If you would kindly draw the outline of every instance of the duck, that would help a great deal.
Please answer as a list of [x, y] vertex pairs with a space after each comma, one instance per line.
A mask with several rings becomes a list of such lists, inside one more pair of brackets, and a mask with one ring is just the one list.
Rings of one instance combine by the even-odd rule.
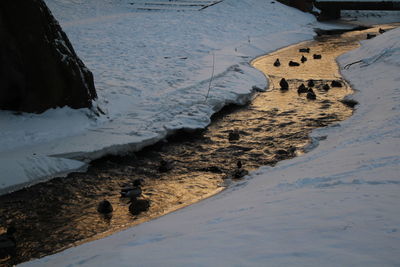
[[303, 63], [307, 61], [307, 58], [303, 55], [302, 54], [301, 61]]
[[387, 31], [381, 28], [379, 28], [379, 33], [382, 34], [386, 32]]
[[129, 210], [132, 215], [139, 215], [140, 213], [148, 210], [150, 206], [150, 200], [146, 199], [142, 199], [132, 198], [131, 199], [129, 207]]
[[280, 59], [276, 59], [276, 60], [273, 65], [276, 67], [279, 67], [281, 64], [279, 60]]
[[292, 61], [289, 61], [288, 65], [291, 66], [300, 66], [300, 64], [296, 62]]
[[283, 90], [287, 90], [289, 89], [289, 85], [285, 78], [282, 78], [280, 81], [279, 86], [280, 84], [280, 89]]
[[377, 34], [373, 34], [367, 33], [367, 39], [371, 39], [377, 36], [375, 35]]
[[304, 53], [309, 53], [310, 52], [310, 48], [301, 48], [300, 47], [299, 52]]
[[241, 169], [243, 165], [242, 164], [241, 160], [238, 160], [237, 163], [237, 168], [240, 169]]
[[312, 100], [316, 100], [316, 95], [314, 91], [313, 92], [312, 88], [309, 88], [306, 96], [308, 98], [306, 99]]
[[173, 169], [173, 162], [168, 160], [161, 160], [160, 163], [158, 170], [161, 172], [167, 172]]
[[321, 59], [322, 57], [322, 55], [318, 54], [313, 54], [313, 59]]
[[236, 141], [240, 139], [240, 135], [238, 130], [232, 130], [234, 131], [230, 131], [228, 135], [228, 140], [231, 141]]
[[232, 178], [237, 179], [243, 178], [245, 176], [249, 174], [249, 172], [247, 170], [243, 169], [239, 168], [241, 169], [236, 169], [232, 174]]
[[132, 183], [134, 187], [139, 187], [143, 184], [144, 180], [145, 179], [140, 178], [133, 180], [133, 181]]
[[311, 79], [307, 81], [309, 82], [307, 83], [308, 87], [314, 87], [315, 85], [314, 80]]
[[331, 82], [331, 87], [342, 87], [342, 83], [339, 81], [335, 80]]
[[308, 91], [307, 87], [302, 83], [298, 88], [297, 92], [299, 93], [297, 94], [306, 93]]
[[323, 90], [328, 91], [330, 88], [331, 87], [327, 84], [324, 84], [322, 88]]
[[7, 228], [7, 232], [0, 235], [0, 259], [3, 259], [10, 256], [14, 256], [16, 253], [16, 240], [14, 236], [16, 232], [16, 228], [12, 226], [11, 226]]
[[98, 205], [97, 210], [99, 213], [106, 214], [113, 212], [113, 207], [111, 203], [107, 200], [102, 200]]
[[142, 189], [139, 187], [124, 187], [126, 188], [122, 188], [120, 193], [121, 195], [121, 197], [137, 197], [141, 196], [142, 192]]

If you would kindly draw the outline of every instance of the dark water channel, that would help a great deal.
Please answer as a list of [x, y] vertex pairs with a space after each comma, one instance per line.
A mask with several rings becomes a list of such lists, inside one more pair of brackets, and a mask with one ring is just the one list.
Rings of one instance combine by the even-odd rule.
[[[51, 254], [78, 244], [103, 237], [117, 231], [149, 220], [193, 203], [219, 192], [235, 180], [237, 175], [237, 161], [242, 161], [243, 168], [250, 171], [264, 165], [275, 165], [278, 161], [290, 158], [302, 153], [304, 146], [310, 142], [308, 135], [313, 129], [343, 120], [351, 116], [353, 109], [339, 101], [352, 92], [351, 88], [340, 76], [335, 59], [339, 54], [357, 47], [359, 39], [366, 39], [367, 32], [377, 33], [377, 28], [332, 36], [321, 36], [315, 40], [288, 47], [254, 60], [252, 64], [270, 77], [270, 90], [259, 94], [250, 104], [244, 107], [228, 107], [214, 117], [213, 122], [207, 129], [194, 133], [178, 134], [168, 140], [157, 144], [142, 151], [121, 157], [117, 156], [106, 157], [92, 162], [87, 172], [70, 174], [67, 178], [58, 178], [9, 194], [0, 196], [0, 225], [4, 230], [9, 225], [14, 225], [17, 230], [15, 236], [17, 244], [16, 256], [0, 260], [0, 265], [10, 265]], [[136, 216], [131, 215], [128, 209], [128, 200], [120, 197], [120, 188], [138, 178], [144, 179], [142, 198], [149, 199], [151, 203], [150, 209]], [[303, 82], [306, 86], [309, 79], [315, 79], [314, 91], [316, 95], [316, 100], [308, 100], [305, 94], [297, 94], [297, 87]], [[115, 209], [111, 216], [103, 216], [96, 211], [97, 205], [103, 199], [109, 200]], [[166, 172], [159, 172], [160, 160], [172, 161], [173, 168]], [[299, 62], [303, 54], [308, 60], [297, 67], [288, 67], [289, 60]], [[286, 78], [289, 84], [289, 90], [285, 91], [280, 90], [279, 82], [282, 77]], [[338, 80], [343, 87], [331, 87], [331, 80]], [[281, 63], [281, 67], [274, 67], [273, 63], [278, 57]], [[310, 53], [300, 53], [299, 48], [310, 48]], [[322, 59], [313, 59], [313, 54], [322, 54]], [[326, 84], [330, 86], [329, 91], [322, 88]]]

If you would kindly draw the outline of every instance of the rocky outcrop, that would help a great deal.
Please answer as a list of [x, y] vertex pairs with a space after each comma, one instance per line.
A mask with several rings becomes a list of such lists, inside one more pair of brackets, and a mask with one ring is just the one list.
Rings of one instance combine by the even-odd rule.
[[58, 23], [42, 0], [1, 0], [0, 5], [0, 109], [40, 113], [50, 108], [69, 106], [73, 108], [91, 107], [93, 98], [97, 98], [92, 74], [77, 56], [70, 42]]
[[299, 9], [304, 12], [312, 12], [313, 6], [313, 1], [311, 0], [277, 0], [280, 2], [286, 5]]

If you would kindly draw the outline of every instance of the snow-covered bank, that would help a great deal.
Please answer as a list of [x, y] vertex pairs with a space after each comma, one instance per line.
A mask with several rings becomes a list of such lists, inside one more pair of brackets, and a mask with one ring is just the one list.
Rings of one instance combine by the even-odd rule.
[[354, 98], [361, 103], [350, 120], [314, 132], [314, 140], [322, 140], [314, 150], [298, 158], [282, 162], [273, 168], [267, 167], [260, 169], [249, 178], [217, 196], [192, 206], [101, 240], [86, 244], [43, 259], [23, 264], [30, 266], [274, 266], [400, 266], [400, 217], [399, 213], [400, 199], [400, 86], [398, 74], [400, 70], [400, 29], [396, 29], [362, 43], [363, 47], [340, 57], [341, 66], [361, 60], [360, 64], [355, 64], [342, 72], [358, 91]]
[[[25, 184], [36, 183], [41, 178], [83, 167], [87, 161], [109, 153], [121, 153], [128, 150], [137, 150], [158, 140], [177, 129], [193, 129], [202, 128], [209, 124], [211, 115], [227, 103], [242, 103], [247, 101], [251, 95], [253, 86], [266, 87], [266, 79], [261, 73], [250, 67], [248, 62], [254, 57], [287, 45], [312, 38], [312, 24], [316, 22], [313, 16], [277, 3], [252, 0], [226, 0], [202, 11], [180, 12], [144, 12], [133, 9], [129, 0], [100, 1], [96, 0], [79, 1], [63, 0], [45, 0], [67, 33], [78, 54], [93, 72], [99, 97], [96, 104], [105, 111], [106, 115], [97, 117], [85, 110], [73, 110], [66, 108], [48, 111], [40, 115], [15, 115], [11, 112], [0, 111], [0, 174], [0, 193]], [[212, 82], [209, 99], [205, 101], [212, 69], [212, 56], [215, 55], [215, 76]]]

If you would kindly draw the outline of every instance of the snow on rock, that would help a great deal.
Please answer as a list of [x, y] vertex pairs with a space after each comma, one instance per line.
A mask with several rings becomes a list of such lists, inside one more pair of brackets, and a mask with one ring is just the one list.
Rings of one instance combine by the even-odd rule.
[[400, 70], [400, 28], [387, 32], [371, 40], [364, 41], [361, 48], [340, 57], [339, 61], [342, 66], [362, 59], [362, 64], [352, 66], [348, 69], [343, 70], [343, 74], [358, 92], [354, 96], [360, 103], [354, 115], [344, 122], [312, 132], [315, 140], [321, 140], [316, 148], [302, 156], [279, 163], [276, 167], [264, 167], [233, 187], [216, 196], [179, 211], [97, 241], [91, 242], [42, 259], [29, 262], [22, 266], [229, 266], [400, 266], [400, 217], [399, 213], [400, 199], [400, 100], [399, 74]]
[[[0, 194], [16, 186], [37, 182], [41, 179], [82, 167], [89, 160], [111, 153], [122, 153], [129, 150], [137, 150], [154, 143], [178, 129], [198, 129], [209, 125], [211, 115], [229, 103], [244, 103], [251, 98], [253, 85], [265, 89], [267, 82], [264, 75], [250, 66], [248, 61], [259, 55], [312, 37], [312, 23], [316, 23], [313, 16], [285, 6], [279, 3], [251, 0], [227, 0], [200, 11], [177, 12], [173, 11], [159, 12], [146, 12], [135, 10], [130, 0], [97, 1], [45, 0], [48, 6], [67, 34], [77, 53], [94, 75], [99, 100], [93, 105], [106, 113], [98, 117], [88, 110], [72, 110], [67, 108], [50, 110], [39, 116], [27, 114], [16, 114], [4, 111], [0, 111]], [[210, 96], [205, 100], [211, 75], [213, 55], [215, 59], [215, 75], [211, 83]]]

